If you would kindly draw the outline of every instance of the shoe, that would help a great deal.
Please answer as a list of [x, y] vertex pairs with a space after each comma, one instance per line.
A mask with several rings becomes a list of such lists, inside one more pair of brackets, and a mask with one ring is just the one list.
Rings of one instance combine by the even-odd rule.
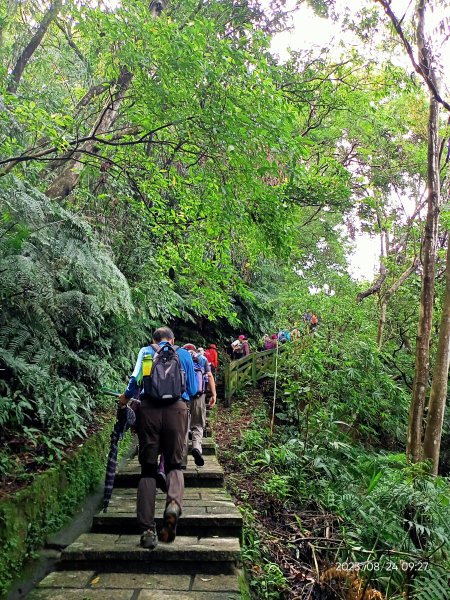
[[176, 530], [178, 519], [181, 513], [181, 509], [175, 501], [171, 501], [166, 507], [163, 518], [163, 526], [158, 536], [160, 541], [166, 543], [170, 543], [174, 541], [176, 536]]
[[167, 480], [166, 475], [163, 471], [158, 471], [156, 478], [156, 483], [159, 488], [162, 492], [167, 493]]
[[201, 452], [196, 448], [195, 447], [192, 451], [192, 455], [194, 459], [196, 466], [200, 467], [203, 466], [204, 466], [204, 459]]
[[155, 549], [158, 543], [158, 540], [155, 528], [150, 528], [141, 535], [140, 542], [141, 547], [152, 550]]

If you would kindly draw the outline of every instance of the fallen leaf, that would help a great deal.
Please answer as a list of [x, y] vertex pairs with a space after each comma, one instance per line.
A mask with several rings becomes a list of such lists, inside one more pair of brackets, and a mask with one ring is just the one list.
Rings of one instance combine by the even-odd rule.
[[98, 576], [96, 577], [91, 581], [91, 585], [95, 585], [99, 583], [100, 579], [100, 577]]
[[206, 582], [212, 581], [212, 578], [201, 578], [200, 577], [201, 581]]

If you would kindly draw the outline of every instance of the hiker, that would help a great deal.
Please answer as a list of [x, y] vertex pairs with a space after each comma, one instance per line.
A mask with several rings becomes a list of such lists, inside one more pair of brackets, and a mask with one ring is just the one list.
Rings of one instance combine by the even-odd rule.
[[283, 343], [290, 342], [291, 340], [291, 335], [289, 330], [285, 329], [278, 331], [278, 341], [283, 344]]
[[301, 333], [299, 329], [298, 328], [298, 323], [294, 323], [294, 328], [291, 332], [291, 337], [293, 341], [300, 339], [301, 335]]
[[310, 325], [311, 331], [313, 331], [315, 330], [317, 326], [319, 321], [317, 315], [314, 313], [311, 314]]
[[276, 349], [278, 345], [278, 335], [275, 333], [271, 335], [271, 349]]
[[231, 343], [232, 356], [233, 360], [237, 360], [243, 357], [244, 356], [243, 351], [243, 345], [241, 339], [242, 338], [243, 340], [244, 336], [239, 336], [239, 338], [235, 340]]
[[[215, 381], [213, 376], [207, 359], [198, 352], [193, 344], [188, 343], [183, 346], [185, 350], [189, 351], [192, 357], [197, 380], [197, 395], [191, 400], [189, 408], [190, 412], [190, 428], [192, 436], [192, 449], [191, 453], [194, 459], [195, 464], [200, 467], [204, 465], [204, 459], [202, 453], [202, 442], [205, 426], [206, 428], [206, 393], [208, 385], [211, 393], [208, 407], [212, 408], [216, 403], [216, 392]], [[187, 454], [187, 445], [188, 441], [186, 437], [186, 443], [185, 458]]]
[[[140, 543], [143, 548], [154, 549], [157, 545], [158, 539], [163, 542], [171, 542], [175, 539], [177, 522], [182, 512], [184, 485], [184, 479], [181, 467], [188, 424], [188, 408], [186, 403], [197, 394], [197, 385], [192, 358], [189, 352], [174, 345], [174, 333], [167, 327], [161, 327], [153, 333], [153, 344], [140, 349], [135, 367], [125, 392], [119, 398], [120, 404], [125, 405], [135, 394], [139, 386], [143, 385], [140, 395], [141, 404], [137, 414], [136, 425], [139, 442], [139, 460], [141, 467], [141, 478], [139, 482], [137, 494], [137, 518], [141, 533]], [[157, 460], [160, 450], [163, 455], [167, 481], [167, 495], [162, 528], [157, 537], [155, 523], [155, 513]]]
[[265, 350], [269, 350], [273, 348], [271, 337], [267, 334], [264, 334], [263, 343], [263, 349]]
[[250, 352], [250, 349], [248, 340], [245, 335], [240, 335], [238, 339], [240, 340], [242, 345], [243, 351], [243, 356], [248, 356]]
[[208, 349], [205, 352], [205, 356], [209, 363], [211, 367], [211, 371], [213, 375], [214, 376], [215, 376], [218, 368], [218, 357], [217, 346], [214, 344], [210, 344]]

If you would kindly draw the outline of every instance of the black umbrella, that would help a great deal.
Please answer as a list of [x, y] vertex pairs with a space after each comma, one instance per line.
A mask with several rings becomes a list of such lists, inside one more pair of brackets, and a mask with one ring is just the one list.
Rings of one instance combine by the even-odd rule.
[[[136, 415], [132, 408], [127, 405], [118, 407], [115, 425], [111, 434], [110, 445], [110, 449], [108, 457], [105, 478], [103, 506], [103, 512], [107, 512], [107, 510], [112, 494], [117, 465], [118, 443], [123, 437], [126, 431], [135, 424], [136, 419]], [[115, 397], [120, 397], [119, 393], [104, 389], [102, 392]]]

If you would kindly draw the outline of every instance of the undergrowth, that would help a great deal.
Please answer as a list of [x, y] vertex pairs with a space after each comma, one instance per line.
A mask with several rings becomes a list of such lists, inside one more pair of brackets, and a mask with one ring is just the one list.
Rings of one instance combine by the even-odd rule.
[[248, 399], [236, 402], [227, 418], [240, 424], [240, 436], [224, 459], [229, 471], [237, 468], [238, 474], [229, 473], [228, 482], [241, 504], [246, 523], [243, 555], [247, 565], [255, 598], [338, 598], [444, 600], [450, 597], [448, 575], [450, 568], [450, 491], [448, 479], [431, 477], [427, 463], [412, 465], [407, 462], [403, 449], [407, 410], [407, 397], [403, 389], [393, 382], [376, 349], [367, 344], [333, 347], [322, 336], [313, 336], [289, 352], [280, 363], [274, 433], [270, 431], [273, 387], [269, 380], [265, 382], [266, 398], [248, 407]]

